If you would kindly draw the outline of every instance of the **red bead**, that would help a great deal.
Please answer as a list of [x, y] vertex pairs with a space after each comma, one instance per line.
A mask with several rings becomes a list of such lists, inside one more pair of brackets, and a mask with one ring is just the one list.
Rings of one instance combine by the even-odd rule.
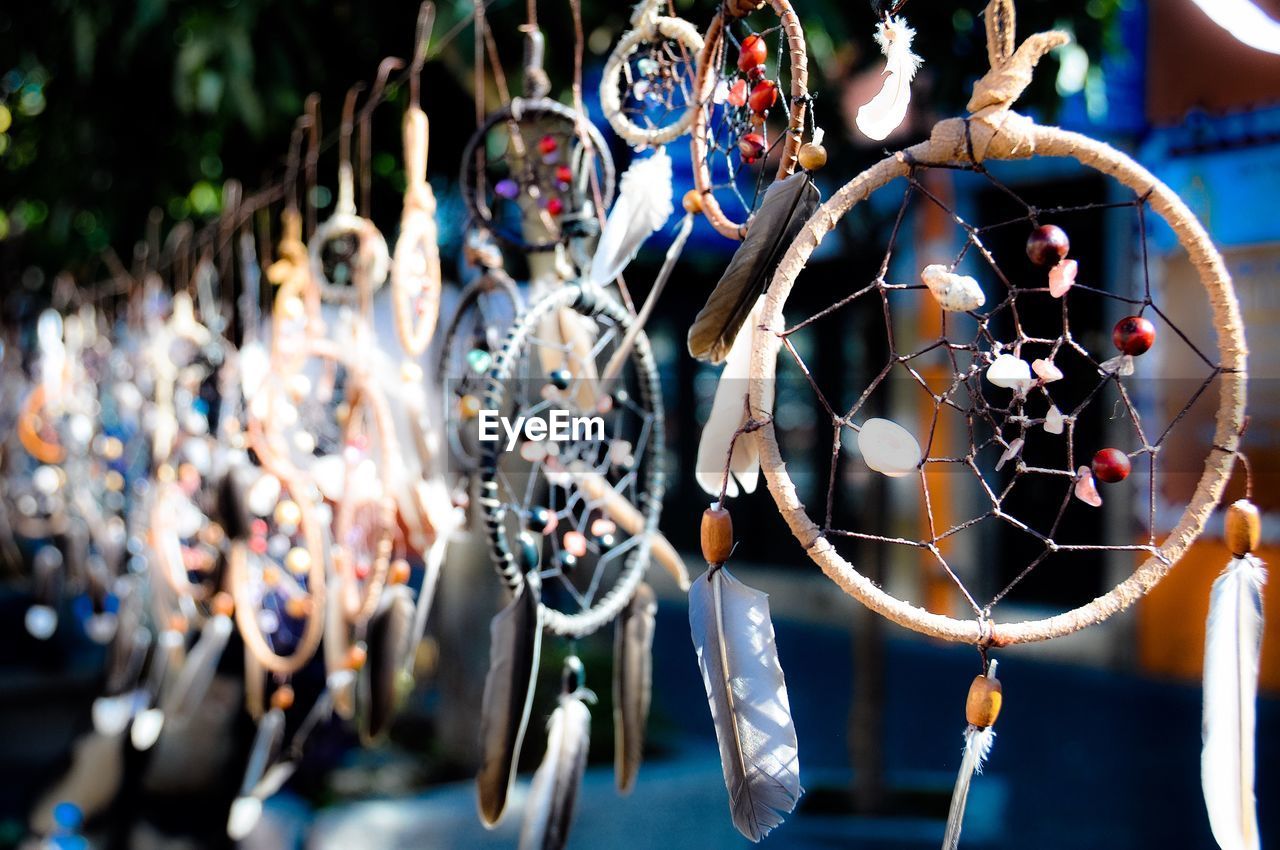
[[755, 67], [765, 63], [767, 56], [767, 46], [763, 38], [756, 34], [751, 34], [742, 40], [738, 62], [739, 71], [748, 72]]
[[1044, 225], [1035, 229], [1028, 239], [1026, 247], [1027, 257], [1038, 266], [1051, 267], [1056, 265], [1068, 255], [1070, 244], [1066, 232], [1054, 225]]
[[549, 134], [543, 136], [539, 142], [539, 148], [542, 154], [551, 154], [558, 150], [559, 144], [554, 136]]
[[767, 74], [767, 69], [765, 65], [761, 64], [756, 66], [747, 72], [748, 78], [752, 83], [757, 83], [766, 78]]
[[754, 162], [762, 156], [765, 150], [765, 145], [763, 136], [755, 131], [742, 136], [739, 142], [739, 149], [742, 160], [749, 164]]
[[763, 113], [769, 110], [777, 100], [777, 87], [772, 81], [763, 80], [752, 88], [749, 100], [750, 109], [756, 113]]
[[746, 105], [749, 96], [747, 83], [744, 79], [739, 79], [734, 82], [729, 91], [727, 99], [730, 104], [735, 107], [741, 107]]
[[561, 165], [556, 168], [555, 174], [557, 182], [561, 184], [570, 184], [573, 179], [573, 174], [572, 169], [565, 165]]
[[1117, 323], [1113, 331], [1113, 342], [1117, 349], [1123, 353], [1133, 356], [1141, 355], [1150, 349], [1154, 343], [1156, 334], [1155, 328], [1152, 322], [1142, 316], [1130, 316], [1122, 319]]
[[1092, 461], [1091, 467], [1095, 478], [1105, 483], [1117, 483], [1127, 478], [1131, 470], [1131, 463], [1129, 458], [1124, 452], [1114, 448], [1106, 448], [1097, 452]]
[[558, 197], [552, 197], [548, 199], [546, 206], [547, 212], [554, 216], [559, 216], [564, 210], [564, 204]]

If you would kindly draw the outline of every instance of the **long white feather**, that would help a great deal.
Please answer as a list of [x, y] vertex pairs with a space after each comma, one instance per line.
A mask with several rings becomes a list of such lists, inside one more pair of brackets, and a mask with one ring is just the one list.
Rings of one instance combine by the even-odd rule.
[[747, 838], [759, 842], [793, 810], [803, 790], [799, 782], [798, 745], [782, 669], [779, 664], [767, 595], [744, 585], [722, 567], [707, 571], [694, 582], [689, 593], [690, 627], [715, 727], [734, 826]]
[[879, 94], [858, 110], [856, 124], [863, 134], [876, 141], [883, 140], [899, 126], [905, 118], [910, 99], [910, 85], [923, 60], [910, 50], [916, 32], [899, 18], [890, 17], [878, 25], [875, 38], [886, 58], [883, 84]]
[[[718, 498], [722, 486], [725, 462], [733, 436], [744, 424], [748, 417], [744, 403], [749, 387], [751, 349], [764, 299], [762, 295], [752, 309], [744, 325], [731, 346], [719, 380], [710, 415], [702, 431], [695, 467], [695, 478], [705, 492]], [[737, 497], [740, 485], [744, 492], [753, 493], [757, 485], [759, 473], [759, 455], [756, 441], [744, 434], [733, 445], [733, 455], [729, 462], [730, 477], [725, 492], [728, 497]], [[773, 407], [771, 397], [765, 408]]]
[[261, 816], [263, 800], [275, 792], [283, 781], [268, 789], [268, 793], [258, 795], [257, 790], [272, 760], [280, 750], [284, 732], [284, 712], [278, 708], [273, 708], [262, 716], [257, 728], [239, 795], [233, 803], [228, 816], [227, 829], [228, 837], [238, 842], [250, 833]]
[[972, 776], [981, 773], [983, 765], [990, 753], [995, 737], [994, 727], [980, 728], [969, 724], [964, 734], [965, 742], [963, 758], [952, 796], [943, 844], [943, 850], [956, 850], [959, 840]]
[[1232, 560], [1213, 585], [1206, 634], [1204, 674], [1202, 785], [1212, 832], [1221, 850], [1258, 850], [1259, 842], [1254, 784], [1255, 764], [1254, 748], [1257, 686], [1263, 622], [1262, 591], [1266, 573], [1261, 562], [1250, 554]]
[[547, 747], [543, 760], [534, 775], [526, 803], [519, 844], [520, 850], [559, 850], [565, 846], [575, 812], [577, 797], [587, 762], [590, 732], [590, 713], [582, 697], [591, 692], [580, 691], [562, 695], [548, 723]]
[[621, 177], [619, 195], [605, 222], [590, 268], [590, 280], [596, 284], [604, 287], [614, 281], [636, 255], [643, 243], [666, 223], [673, 211], [672, 164], [664, 148], [659, 148], [651, 157], [635, 160]]

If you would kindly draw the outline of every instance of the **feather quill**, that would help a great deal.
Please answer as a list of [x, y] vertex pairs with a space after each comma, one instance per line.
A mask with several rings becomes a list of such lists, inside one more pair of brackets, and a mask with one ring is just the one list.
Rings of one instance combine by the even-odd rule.
[[944, 850], [954, 850], [958, 846], [972, 775], [981, 773], [983, 765], [990, 753], [995, 737], [994, 727], [980, 728], [969, 724], [964, 734], [965, 742], [964, 753], [951, 800], [943, 843]]
[[586, 702], [594, 702], [596, 696], [581, 685], [582, 664], [574, 655], [566, 660], [565, 687], [549, 720], [546, 753], [533, 778], [526, 804], [519, 843], [520, 850], [560, 850], [566, 845], [588, 756], [590, 733], [590, 714]]
[[1211, 594], [1205, 645], [1202, 770], [1202, 785], [1212, 832], [1221, 850], [1256, 850], [1260, 846], [1254, 789], [1256, 698], [1263, 622], [1262, 589], [1266, 573], [1260, 560], [1248, 554], [1233, 559], [1214, 583]]
[[673, 213], [672, 165], [665, 149], [660, 147], [651, 157], [635, 160], [621, 177], [619, 195], [606, 220], [590, 266], [590, 280], [600, 286], [606, 286], [615, 280], [636, 255], [644, 242], [665, 224]]
[[648, 584], [641, 581], [628, 605], [621, 611], [615, 626], [613, 688], [615, 739], [615, 779], [618, 791], [624, 794], [631, 792], [642, 761], [646, 727], [650, 705], [652, 682], [652, 648], [657, 607], [656, 598]]
[[[764, 299], [760, 297], [747, 319], [747, 331], [739, 333], [730, 349], [718, 383], [711, 413], [702, 431], [695, 467], [695, 478], [704, 491], [719, 498], [723, 481], [725, 461], [732, 443], [733, 455], [729, 463], [730, 476], [725, 491], [726, 496], [737, 497], [740, 488], [747, 493], [755, 492], [759, 473], [759, 452], [756, 440], [740, 438], [734, 443], [733, 437], [749, 418], [745, 403], [749, 388], [750, 360], [752, 345]], [[766, 397], [760, 406], [764, 410], [772, 410], [772, 382], [765, 382]]]
[[803, 791], [799, 783], [798, 747], [783, 672], [779, 664], [766, 595], [739, 582], [723, 567], [714, 567], [695, 580], [689, 594], [691, 631], [715, 726], [733, 822], [737, 829], [751, 841], [760, 841], [793, 810]]
[[878, 25], [875, 38], [886, 59], [883, 84], [879, 93], [859, 110], [856, 116], [856, 124], [863, 134], [876, 141], [883, 140], [900, 126], [906, 115], [910, 99], [910, 85], [921, 64], [921, 59], [910, 50], [916, 32], [899, 18], [890, 17]]
[[695, 318], [688, 335], [688, 347], [691, 355], [697, 359], [717, 364], [724, 361], [748, 314], [767, 285], [783, 253], [818, 206], [821, 197], [808, 172], [800, 172], [771, 185], [751, 222], [746, 235], [705, 305]]
[[487, 675], [481, 709], [480, 727], [482, 762], [477, 778], [479, 810], [482, 821], [488, 829], [496, 826], [504, 812], [530, 713], [541, 645], [540, 590], [536, 573], [528, 573], [516, 597], [491, 622], [490, 670]]

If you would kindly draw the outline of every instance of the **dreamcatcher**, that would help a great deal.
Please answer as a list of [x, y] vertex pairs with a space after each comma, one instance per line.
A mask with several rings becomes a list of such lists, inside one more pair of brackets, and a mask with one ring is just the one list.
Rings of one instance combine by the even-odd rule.
[[[1068, 38], [1055, 32], [1032, 35], [1016, 51], [1011, 0], [991, 0], [985, 14], [991, 71], [975, 85], [968, 118], [937, 123], [929, 140], [885, 159], [846, 185], [809, 220], [786, 253], [761, 308], [750, 361], [749, 416], [738, 432], [755, 445], [769, 490], [796, 538], [829, 578], [872, 610], [918, 633], [977, 646], [983, 663], [966, 702], [965, 749], [943, 846], [957, 846], [969, 782], [989, 752], [1002, 697], [991, 649], [1064, 636], [1102, 621], [1136, 602], [1166, 574], [1199, 534], [1222, 493], [1235, 459], [1244, 417], [1245, 346], [1234, 292], [1220, 257], [1189, 210], [1170, 190], [1124, 155], [1087, 137], [1039, 125], [1009, 109], [1029, 81], [1035, 61]], [[1231, 548], [1237, 557], [1215, 590], [1206, 669], [1205, 785], [1213, 829], [1222, 846], [1257, 846], [1252, 797], [1252, 703], [1256, 679], [1260, 579], [1252, 510], [1233, 505]], [[809, 256], [852, 207], [898, 179], [905, 183], [901, 205], [880, 267], [830, 306], [795, 324], [784, 323], [781, 311]], [[778, 353], [811, 389], [832, 425], [832, 465], [827, 480], [825, 519], [811, 519], [781, 458], [786, 435], [771, 417]], [[848, 407], [804, 363], [804, 331], [825, 319], [847, 319], [862, 307], [884, 318], [889, 348], [887, 363]], [[1090, 553], [1141, 562], [1113, 589], [1075, 609], [1038, 621], [996, 622], [994, 608], [1032, 572]], [[1146, 273], [1145, 227], [1152, 211], [1171, 227], [1199, 273], [1217, 333], [1216, 351], [1180, 328], [1161, 305]], [[1098, 275], [1069, 256], [1071, 222], [1101, 211], [1128, 210], [1144, 246], [1139, 292], [1134, 298], [1084, 283]], [[1118, 182], [1122, 201], [1038, 210], [997, 177], [998, 162], [1034, 156], [1067, 157]], [[1217, 384], [1216, 431], [1194, 492], [1173, 529], [1161, 537], [1156, 514], [1163, 446], [1198, 400], [1210, 402]], [[919, 527], [840, 528], [834, 520], [841, 468], [850, 464], [846, 430], [856, 434], [857, 453], [872, 471], [903, 479], [894, 498], [917, 494]], [[960, 620], [895, 597], [859, 572], [846, 557], [846, 546], [919, 552], [926, 568], [952, 582], [973, 615]], [[1163, 423], [1137, 401], [1131, 379], [1149, 369], [1149, 350], [1184, 344], [1203, 371], [1189, 400]], [[962, 246], [951, 262], [906, 272], [892, 262], [914, 204], [933, 205], [958, 227]], [[926, 178], [933, 169], [967, 172], [989, 181], [1014, 213], [987, 225], [967, 222], [930, 190]], [[1028, 558], [1012, 580], [980, 602], [980, 574], [962, 563], [991, 545], [983, 530], [996, 526], [1026, 538]], [[1080, 533], [1105, 494], [1136, 493], [1145, 505], [1136, 537], [1099, 543]], [[895, 372], [924, 389], [929, 410], [919, 431], [869, 414], [877, 392]], [[941, 522], [940, 474], [957, 470], [972, 476], [976, 515]], [[892, 318], [906, 310], [917, 316], [936, 310], [939, 337], [906, 350]], [[1030, 268], [1013, 270], [1023, 260], [994, 253], [987, 246], [994, 232], [1023, 228]], [[1116, 418], [1114, 445], [1087, 425]], [[1043, 496], [1051, 508], [1041, 517], [1026, 512]], [[959, 448], [945, 437], [947, 420], [954, 420]], [[1107, 312], [1120, 321], [1089, 330]]]

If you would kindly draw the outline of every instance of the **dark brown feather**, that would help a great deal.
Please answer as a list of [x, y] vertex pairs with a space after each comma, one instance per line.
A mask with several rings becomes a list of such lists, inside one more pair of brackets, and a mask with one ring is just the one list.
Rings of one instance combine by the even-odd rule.
[[411, 594], [402, 585], [388, 590], [369, 624], [367, 638], [367, 660], [362, 670], [364, 699], [361, 737], [368, 744], [381, 738], [391, 723], [399, 704], [399, 679], [402, 672], [404, 655], [411, 640], [415, 607]]
[[787, 248], [819, 205], [820, 197], [807, 172], [800, 172], [774, 184], [770, 187], [753, 219], [745, 237], [703, 308], [696, 317], [688, 335], [688, 348], [693, 357], [716, 364], [723, 362], [734, 340], [759, 296], [764, 290]]
[[628, 794], [632, 788], [642, 760], [646, 726], [650, 703], [652, 679], [652, 647], [657, 607], [655, 595], [647, 583], [641, 582], [631, 600], [619, 615], [615, 627], [614, 670], [615, 776], [618, 791]]

